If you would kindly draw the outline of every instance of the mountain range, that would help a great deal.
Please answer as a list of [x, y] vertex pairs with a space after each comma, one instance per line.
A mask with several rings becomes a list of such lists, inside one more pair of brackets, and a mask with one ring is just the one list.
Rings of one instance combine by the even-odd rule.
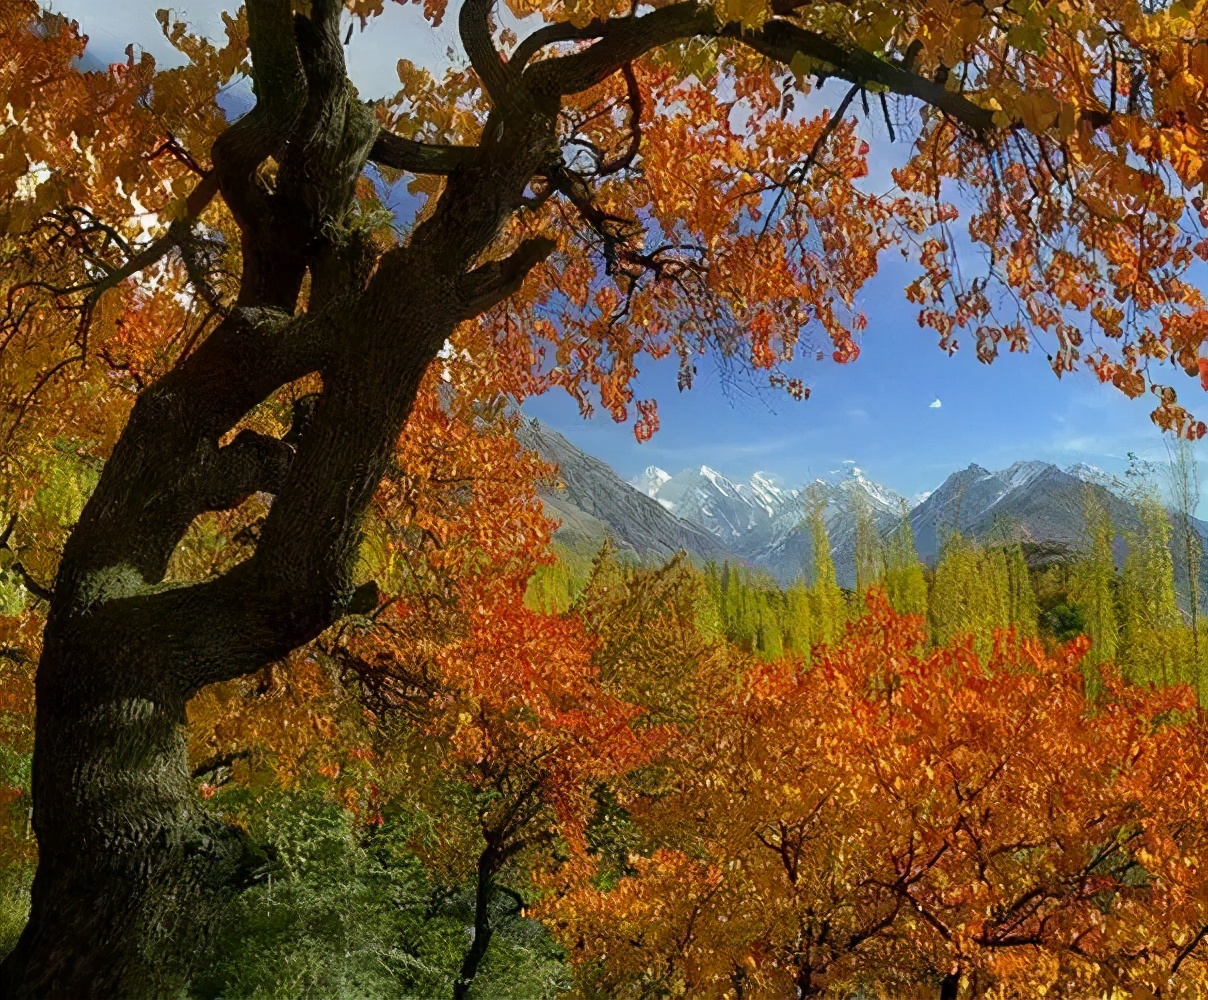
[[[535, 421], [526, 421], [521, 430], [521, 442], [558, 466], [562, 488], [547, 488], [542, 494], [549, 513], [563, 522], [555, 539], [579, 552], [595, 547], [608, 535], [623, 550], [642, 557], [662, 558], [681, 549], [703, 561], [733, 560], [764, 570], [784, 585], [805, 574], [814, 557], [805, 516], [805, 490], [786, 486], [775, 476], [761, 471], [742, 482], [706, 465], [671, 473], [652, 465], [628, 483], [604, 462], [578, 449], [562, 435]], [[824, 513], [840, 586], [855, 584], [855, 510], [864, 506], [883, 535], [893, 530], [907, 512], [920, 558], [934, 564], [944, 532], [954, 530], [983, 541], [1018, 540], [1034, 543], [1038, 558], [1059, 558], [1077, 547], [1082, 537], [1085, 494], [1089, 488], [1107, 508], [1121, 532], [1138, 525], [1137, 513], [1120, 479], [1082, 462], [1064, 469], [1044, 461], [1021, 461], [995, 472], [974, 464], [950, 474], [938, 488], [912, 501], [869, 478], [853, 461], [809, 485], [825, 502]], [[1196, 520], [1197, 531], [1208, 540], [1208, 523]], [[1122, 541], [1116, 555], [1123, 557]]]

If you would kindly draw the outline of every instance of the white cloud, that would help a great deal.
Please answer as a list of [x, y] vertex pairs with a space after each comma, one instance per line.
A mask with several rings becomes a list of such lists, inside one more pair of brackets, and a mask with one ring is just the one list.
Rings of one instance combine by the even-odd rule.
[[938, 409], [942, 407], [942, 401], [937, 397], [933, 402], [929, 404], [929, 408]]

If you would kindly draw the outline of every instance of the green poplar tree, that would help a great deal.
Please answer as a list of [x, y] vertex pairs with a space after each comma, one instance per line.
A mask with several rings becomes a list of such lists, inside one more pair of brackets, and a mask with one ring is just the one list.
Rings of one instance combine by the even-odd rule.
[[1020, 636], [1035, 636], [1038, 632], [1039, 611], [1030, 572], [1021, 546], [1018, 542], [1007, 551], [1008, 615], [1009, 623]]
[[868, 589], [881, 581], [885, 571], [885, 555], [883, 543], [868, 499], [861, 494], [856, 494], [850, 500], [855, 526], [855, 557], [856, 591], [854, 597], [853, 614], [858, 617], [863, 612], [864, 602]]
[[1113, 543], [1116, 531], [1107, 508], [1096, 491], [1088, 485], [1084, 492], [1084, 517], [1083, 554], [1074, 567], [1071, 581], [1070, 598], [1082, 612], [1087, 634], [1093, 644], [1084, 662], [1089, 689], [1098, 690], [1098, 666], [1116, 660], [1119, 642], [1119, 624], [1116, 603], [1116, 574], [1113, 555]]
[[814, 642], [832, 644], [841, 637], [847, 617], [847, 607], [842, 590], [838, 586], [829, 537], [824, 518], [826, 499], [822, 490], [816, 484], [807, 491], [807, 515], [813, 549], [813, 582], [810, 590], [812, 633]]
[[1185, 665], [1183, 624], [1177, 601], [1173, 559], [1170, 546], [1172, 532], [1169, 518], [1155, 489], [1144, 489], [1138, 500], [1139, 528], [1130, 534], [1128, 551], [1122, 575], [1122, 639], [1121, 660], [1128, 676], [1136, 681], [1168, 684], [1179, 681]]
[[813, 633], [812, 626], [809, 591], [802, 581], [796, 581], [787, 591], [785, 597], [786, 609], [785, 613], [784, 642], [786, 652], [802, 655], [808, 665]]
[[884, 582], [891, 605], [901, 614], [927, 616], [928, 588], [923, 566], [918, 556], [906, 503], [902, 502], [900, 523], [888, 539]]

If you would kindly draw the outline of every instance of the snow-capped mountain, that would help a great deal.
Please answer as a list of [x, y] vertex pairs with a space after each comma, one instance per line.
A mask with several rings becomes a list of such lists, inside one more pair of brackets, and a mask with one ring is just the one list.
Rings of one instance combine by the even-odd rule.
[[1085, 482], [1102, 487], [1115, 495], [1124, 498], [1128, 492], [1128, 485], [1119, 477], [1111, 474], [1097, 467], [1081, 461], [1070, 466], [1065, 470], [1068, 474]]
[[853, 498], [864, 497], [874, 510], [892, 511], [895, 515], [900, 512], [900, 506], [904, 498], [894, 491], [868, 478], [862, 469], [852, 459], [842, 463], [842, 467], [819, 479], [820, 483], [841, 490], [840, 495]]
[[671, 510], [671, 502], [658, 498], [658, 491], [671, 478], [670, 474], [654, 465], [647, 467], [642, 474], [630, 480], [629, 483], [641, 492], [662, 504], [666, 509]]
[[[634, 555], [661, 559], [682, 548], [701, 561], [729, 559], [765, 569], [784, 585], [808, 573], [813, 564], [812, 542], [806, 519], [807, 492], [821, 497], [838, 580], [842, 586], [853, 586], [856, 512], [867, 508], [881, 534], [888, 534], [901, 518], [904, 499], [849, 462], [797, 490], [765, 471], [742, 482], [704, 464], [672, 475], [654, 465], [627, 483], [603, 462], [578, 450], [560, 435], [534, 421], [522, 427], [521, 441], [560, 467], [564, 489], [542, 491], [548, 510], [563, 523], [556, 537], [575, 550], [590, 556], [605, 535]], [[1022, 461], [995, 472], [975, 464], [952, 474], [939, 486], [907, 506], [919, 556], [934, 564], [944, 535], [953, 529], [986, 542], [1021, 540], [1038, 544], [1030, 553], [1041, 562], [1063, 558], [1082, 544], [1087, 484], [1108, 511], [1119, 532], [1116, 557], [1123, 560], [1127, 534], [1140, 524], [1121, 480], [1083, 462], [1064, 470], [1043, 461]], [[1208, 540], [1208, 524], [1196, 521], [1197, 530]]]
[[[805, 500], [801, 490], [788, 488], [770, 473], [757, 472], [746, 482], [734, 480], [705, 464], [670, 476], [653, 466], [631, 481], [636, 488], [657, 500], [673, 515], [704, 528], [743, 560], [766, 569], [784, 583], [792, 582], [812, 564], [812, 547], [805, 519]], [[883, 528], [900, 516], [902, 497], [868, 477], [853, 461], [819, 479], [814, 487], [826, 502], [824, 514], [835, 550], [836, 568], [841, 584], [854, 577], [855, 511], [864, 505], [872, 512], [879, 528]]]
[[735, 545], [752, 532], [760, 529], [776, 517], [785, 507], [799, 507], [797, 492], [781, 488], [772, 477], [764, 473], [757, 473], [747, 482], [735, 482], [711, 467], [703, 465], [696, 468], [687, 469], [665, 479], [648, 473], [639, 478], [642, 489], [677, 516], [703, 527], [728, 545]]
[[620, 550], [642, 557], [665, 559], [681, 549], [700, 561], [734, 559], [733, 552], [700, 526], [678, 518], [648, 496], [636, 490], [604, 462], [579, 450], [561, 434], [533, 419], [521, 424], [517, 435], [522, 444], [559, 468], [560, 487], [545, 486], [540, 492], [547, 512], [561, 523], [555, 538], [583, 555], [592, 556], [607, 535]]
[[807, 495], [814, 494], [825, 502], [823, 515], [831, 545], [838, 580], [842, 586], [853, 586], [855, 578], [855, 538], [858, 512], [864, 508], [870, 513], [878, 531], [887, 531], [901, 516], [903, 498], [894, 491], [871, 479], [853, 462], [844, 462], [841, 468], [815, 480], [803, 491], [793, 491], [794, 503], [781, 509], [763, 530], [750, 533], [742, 546], [743, 553], [750, 562], [765, 568], [782, 583], [788, 583], [803, 575], [807, 577], [814, 561], [811, 533], [805, 518]]
[[953, 530], [982, 539], [1017, 538], [1071, 549], [1080, 544], [1083, 535], [1085, 502], [1088, 482], [1121, 530], [1132, 526], [1136, 519], [1132, 507], [1092, 474], [1101, 471], [1089, 466], [1079, 467], [1080, 475], [1041, 461], [1018, 462], [1004, 470], [993, 472], [975, 464], [953, 474], [909, 514], [918, 551], [925, 560], [935, 559], [945, 534]]

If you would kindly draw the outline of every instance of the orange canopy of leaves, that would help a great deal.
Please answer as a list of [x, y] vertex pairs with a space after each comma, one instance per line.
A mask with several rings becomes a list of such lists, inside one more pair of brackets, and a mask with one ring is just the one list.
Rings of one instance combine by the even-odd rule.
[[882, 595], [872, 592], [867, 613], [805, 673], [791, 661], [754, 664], [735, 689], [702, 711], [699, 721], [669, 746], [667, 766], [677, 775], [669, 794], [630, 806], [657, 851], [631, 860], [632, 874], [607, 891], [589, 882], [591, 865], [562, 873], [562, 889], [542, 906], [542, 915], [596, 987], [613, 996], [639, 996], [655, 989], [697, 996], [836, 994], [859, 988], [899, 996], [953, 972], [977, 990], [1018, 997], [1056, 990], [1089, 996], [1121, 989], [1191, 997], [1208, 983], [1204, 954], [1194, 949], [1208, 925], [1208, 828], [1202, 814], [1208, 732], [1188, 690], [1146, 691], [1109, 677], [1103, 702], [1087, 703], [1079, 664], [1084, 640], [1050, 657], [1034, 642], [1001, 637], [996, 653], [982, 663], [968, 644], [923, 653], [920, 622], [895, 615]]
[[[555, 238], [557, 250], [518, 294], [463, 330], [458, 340], [516, 396], [561, 386], [588, 412], [597, 405], [621, 421], [634, 415], [633, 382], [646, 357], [678, 356], [682, 386], [690, 385], [696, 356], [711, 349], [739, 359], [800, 399], [806, 387], [782, 371], [824, 340], [836, 361], [854, 360], [865, 321], [857, 299], [888, 250], [901, 250], [919, 269], [906, 294], [949, 351], [969, 336], [982, 360], [1040, 344], [1059, 375], [1081, 363], [1131, 396], [1153, 390], [1158, 425], [1195, 436], [1201, 425], [1157, 367], [1167, 362], [1196, 378], [1205, 311], [1194, 264], [1204, 252], [1201, 189], [1208, 178], [1202, 93], [1208, 72], [1197, 38], [1208, 16], [1201, 2], [1153, 9], [1134, 0], [1098, 0], [1090, 5], [1033, 4], [1022, 10], [945, 2], [781, 4], [762, 0], [718, 0], [698, 6], [718, 17], [724, 39], [686, 37], [651, 47], [596, 84], [565, 95], [558, 118], [562, 168], [540, 179], [496, 249], [501, 255], [534, 233]], [[117, 271], [174, 217], [208, 166], [208, 149], [225, 122], [215, 93], [248, 69], [246, 20], [231, 14], [221, 46], [164, 17], [164, 32], [190, 64], [161, 72], [147, 55], [93, 74], [72, 67], [84, 44], [68, 21], [41, 17], [30, 1], [7, 5], [0, 27], [8, 56], [0, 71], [10, 121], [0, 137], [3, 233], [22, 242], [28, 266], [7, 288], [21, 358], [2, 375], [10, 412], [27, 421], [31, 405], [58, 424], [121, 426], [106, 378], [143, 378], [184, 346], [171, 333], [205, 315], [171, 298], [149, 315], [138, 291], [122, 284], [97, 311], [96, 273]], [[402, 61], [399, 92], [375, 105], [382, 125], [407, 139], [477, 144], [492, 104], [473, 69], [460, 64], [440, 75]], [[901, 68], [883, 101], [874, 80], [859, 103], [814, 89], [836, 69], [814, 54], [743, 44], [744, 35], [773, 25], [823, 39], [841, 53], [838, 76], [878, 73], [863, 57]], [[509, 5], [529, 36], [541, 25], [568, 25], [588, 34], [523, 53], [537, 67], [596, 39], [587, 26], [630, 13], [614, 0], [519, 0]], [[407, 177], [428, 211], [445, 186], [436, 173]], [[385, 0], [350, 1], [346, 6], [370, 32]], [[526, 39], [511, 29], [494, 32], [501, 61], [515, 58]], [[62, 309], [86, 299], [92, 330], [63, 322]], [[643, 439], [657, 424], [640, 408], [634, 431]], [[204, 220], [218, 232], [230, 223], [217, 205]], [[427, 0], [423, 13], [439, 24], [446, 4]], [[158, 266], [179, 282], [182, 270], [173, 257]], [[236, 271], [237, 255], [228, 239], [224, 269]]]

